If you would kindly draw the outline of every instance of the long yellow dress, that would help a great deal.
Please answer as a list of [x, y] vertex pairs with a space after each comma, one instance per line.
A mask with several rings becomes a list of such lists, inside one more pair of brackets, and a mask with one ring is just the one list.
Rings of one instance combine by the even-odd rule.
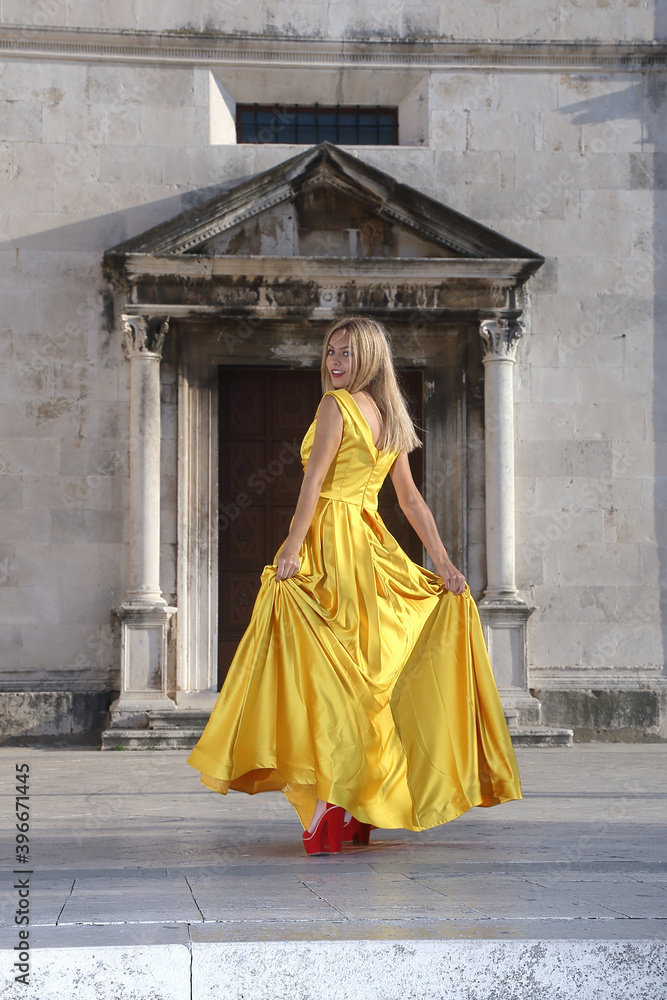
[[[276, 582], [276, 564], [264, 568], [251, 622], [243, 636], [205, 731], [188, 759], [208, 787], [225, 794], [229, 788], [251, 793], [281, 789], [295, 808], [304, 827], [309, 824], [318, 797], [348, 809], [358, 820], [383, 828], [426, 829], [451, 820], [473, 806], [489, 806], [522, 797], [518, 769], [485, 646], [477, 609], [467, 587], [460, 597], [447, 592], [440, 577], [413, 563], [388, 531], [377, 510], [377, 494], [397, 455], [375, 449], [369, 426], [351, 394], [342, 388], [329, 393], [338, 403], [344, 422], [342, 441], [323, 484], [313, 519], [302, 547], [300, 569], [294, 577]], [[315, 419], [303, 439], [301, 454], [305, 466], [313, 444]]]

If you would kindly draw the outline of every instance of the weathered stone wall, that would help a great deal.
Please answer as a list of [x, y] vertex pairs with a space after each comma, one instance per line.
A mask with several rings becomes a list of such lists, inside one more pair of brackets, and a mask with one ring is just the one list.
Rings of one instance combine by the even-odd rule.
[[[568, 692], [612, 686], [618, 694], [656, 685], [663, 663], [659, 581], [664, 578], [665, 508], [665, 360], [657, 336], [666, 316], [657, 281], [665, 285], [666, 81], [658, 70], [505, 68], [413, 71], [404, 76], [360, 67], [347, 77], [345, 101], [365, 100], [386, 82], [402, 100], [413, 93], [425, 127], [402, 148], [359, 148], [362, 159], [544, 254], [548, 262], [531, 283], [516, 382], [518, 577], [523, 596], [538, 608], [530, 623], [533, 686], [541, 691]], [[340, 74], [329, 67], [266, 71], [219, 67], [101, 63], [92, 56], [90, 62], [11, 58], [1, 64], [0, 197], [0, 428], [0, 690], [110, 691], [117, 686], [117, 652], [109, 611], [121, 602], [127, 578], [128, 370], [100, 261], [104, 250], [231, 184], [299, 152], [294, 146], [239, 146], [218, 139], [212, 95], [219, 84], [236, 99], [289, 100], [318, 87], [318, 99], [340, 100]], [[389, 5], [321, 4], [159, 3], [2, 0], [2, 23], [175, 31], [188, 28], [270, 33], [279, 48], [281, 35], [347, 36], [436, 34], [444, 37], [650, 39], [657, 27], [652, 3]], [[176, 590], [175, 370], [168, 357], [164, 365], [163, 588], [169, 601]], [[471, 518], [471, 550], [479, 587], [484, 520]], [[568, 697], [551, 695], [551, 721], [567, 723]], [[663, 718], [647, 728], [665, 735]], [[623, 711], [623, 730], [633, 730]]]
[[334, 0], [328, 2], [259, 0], [253, 3], [237, 0], [99, 0], [2, 0], [2, 20], [4, 24], [65, 26], [148, 31], [180, 31], [269, 34], [274, 36], [342, 38], [391, 37], [433, 37], [459, 39], [604, 40], [633, 40], [654, 38], [656, 0], [574, 0], [563, 2], [516, 0], [512, 4], [491, 0], [468, 3], [463, 0], [439, 0], [427, 3], [401, 3], [395, 0], [380, 4]]

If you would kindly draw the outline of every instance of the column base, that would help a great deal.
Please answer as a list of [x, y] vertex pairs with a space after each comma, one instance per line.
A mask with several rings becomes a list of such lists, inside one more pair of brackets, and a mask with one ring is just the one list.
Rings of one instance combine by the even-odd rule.
[[167, 698], [168, 704], [153, 704], [147, 710], [145, 700], [134, 705], [138, 710], [134, 715], [128, 711], [129, 699], [120, 704], [121, 698], [115, 703], [120, 710], [112, 706], [112, 720], [109, 728], [102, 735], [102, 750], [191, 749], [201, 736], [218, 696], [218, 692], [176, 692], [177, 704]]
[[167, 602], [162, 596], [160, 592], [150, 591], [137, 591], [129, 591], [121, 608], [125, 609], [164, 608], [167, 606]]
[[551, 727], [543, 725], [535, 726], [517, 726], [509, 725], [509, 732], [514, 747], [541, 747], [545, 748], [564, 747], [569, 747], [573, 745], [573, 730], [565, 728]]
[[173, 707], [169, 710], [159, 709], [151, 710], [146, 714], [147, 726], [138, 729], [128, 725], [109, 728], [102, 735], [102, 750], [144, 750], [177, 749], [182, 750], [191, 749], [199, 739], [208, 720], [209, 713], [193, 709], [185, 710]]
[[540, 703], [528, 691], [527, 640], [527, 621], [535, 609], [529, 606], [514, 593], [487, 592], [478, 607], [494, 675], [509, 726], [538, 726], [541, 720]]
[[121, 697], [110, 705], [110, 720], [109, 725], [110, 729], [135, 729], [139, 730], [149, 728], [151, 712], [174, 712], [176, 708], [174, 701], [167, 696], [163, 698], [129, 697]]
[[216, 691], [177, 691], [175, 697], [178, 710], [193, 710], [209, 714], [211, 713], [218, 699], [219, 693], [216, 689]]
[[119, 698], [110, 706], [110, 729], [145, 729], [149, 727], [149, 712], [173, 712], [176, 707], [174, 700], [167, 695], [168, 657], [168, 633], [170, 622], [177, 609], [167, 606], [165, 602], [153, 604], [134, 603], [131, 598], [115, 612], [121, 623], [121, 692]]
[[495, 678], [512, 741], [515, 746], [551, 747], [572, 745], [574, 733], [570, 729], [542, 726], [540, 701], [530, 693], [528, 683], [527, 622], [535, 608], [529, 606], [513, 592], [488, 592], [478, 605], [486, 642]]

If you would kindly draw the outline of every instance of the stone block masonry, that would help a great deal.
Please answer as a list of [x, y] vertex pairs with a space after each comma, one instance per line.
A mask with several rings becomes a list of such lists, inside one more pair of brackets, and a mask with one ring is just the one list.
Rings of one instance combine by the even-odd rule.
[[[120, 689], [120, 647], [112, 612], [122, 604], [130, 579], [130, 467], [136, 444], [130, 424], [130, 364], [122, 351], [120, 292], [101, 271], [104, 251], [299, 153], [304, 146], [236, 145], [233, 134], [212, 142], [212, 83], [236, 100], [287, 103], [312, 92], [321, 103], [377, 103], [384, 92], [416, 118], [394, 147], [357, 147], [355, 157], [547, 257], [517, 301], [525, 328], [514, 366], [516, 588], [525, 605], [536, 608], [527, 625], [527, 682], [543, 703], [543, 722], [573, 726], [579, 739], [665, 739], [664, 629], [660, 585], [665, 576], [666, 355], [660, 344], [665, 268], [664, 24], [657, 3], [612, 2], [489, 4], [391, 4], [379, 14], [371, 3], [240, 3], [52, 0], [4, 0], [0, 7], [0, 297], [0, 691], [6, 738], [95, 734], [112, 693]], [[162, 498], [157, 587], [173, 607], [179, 590], [182, 517], [183, 382], [177, 348], [168, 347], [161, 363]], [[484, 467], [481, 375], [469, 391], [468, 557], [472, 584], [480, 597], [488, 585]], [[480, 348], [468, 346], [481, 373]]]

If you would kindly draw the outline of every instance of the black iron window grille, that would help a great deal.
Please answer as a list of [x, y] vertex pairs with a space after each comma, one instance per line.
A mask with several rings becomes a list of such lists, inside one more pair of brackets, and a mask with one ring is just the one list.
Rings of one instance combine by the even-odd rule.
[[237, 104], [236, 113], [237, 143], [277, 143], [310, 145], [325, 141], [345, 145], [398, 145], [398, 113], [396, 108], [382, 107], [345, 107], [307, 106], [247, 105]]

